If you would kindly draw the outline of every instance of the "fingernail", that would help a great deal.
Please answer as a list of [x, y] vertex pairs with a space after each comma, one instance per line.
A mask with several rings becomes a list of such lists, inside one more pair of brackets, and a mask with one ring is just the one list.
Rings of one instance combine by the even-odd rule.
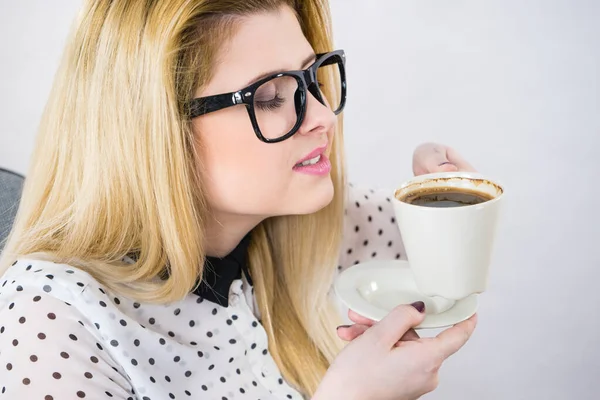
[[341, 325], [340, 327], [339, 325], [336, 329], [338, 330], [342, 328], [348, 328], [352, 325]]
[[425, 303], [421, 301], [418, 301], [411, 304], [415, 309], [421, 313], [424, 313], [425, 309]]

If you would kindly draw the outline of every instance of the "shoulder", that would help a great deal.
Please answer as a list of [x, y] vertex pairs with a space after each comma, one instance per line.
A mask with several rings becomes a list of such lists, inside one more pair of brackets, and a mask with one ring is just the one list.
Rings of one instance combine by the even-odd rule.
[[49, 261], [30, 259], [19, 259], [10, 267], [0, 279], [0, 305], [2, 300], [15, 294], [20, 292], [43, 293], [57, 298], [66, 302], [75, 302], [82, 292], [91, 287], [100, 287], [100, 284], [91, 275], [84, 271], [69, 265], [56, 263]]

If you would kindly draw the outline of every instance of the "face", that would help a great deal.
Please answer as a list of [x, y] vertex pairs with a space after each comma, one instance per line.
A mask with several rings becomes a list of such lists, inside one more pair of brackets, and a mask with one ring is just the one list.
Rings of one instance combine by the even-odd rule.
[[[332, 111], [307, 92], [307, 107], [305, 119], [297, 133], [288, 139], [278, 143], [264, 143], [256, 137], [245, 105], [238, 105], [204, 115], [193, 120], [194, 131], [198, 139], [199, 151], [202, 157], [200, 166], [211, 211], [221, 221], [237, 217], [263, 219], [271, 216], [312, 213], [326, 206], [333, 198], [333, 186], [324, 156], [316, 166], [298, 167], [298, 163], [307, 158], [329, 153], [336, 123], [336, 117]], [[212, 81], [195, 95], [201, 97], [240, 90], [264, 76], [275, 72], [304, 69], [314, 62], [314, 51], [304, 36], [293, 11], [284, 6], [280, 11], [249, 16], [243, 19], [231, 41], [223, 46]], [[256, 111], [258, 118], [273, 127], [286, 123], [278, 119], [277, 113], [269, 114], [269, 106]], [[273, 92], [286, 91], [284, 86], [280, 88], [268, 88], [262, 95], [272, 98]], [[282, 94], [283, 102], [290, 101], [289, 96]]]

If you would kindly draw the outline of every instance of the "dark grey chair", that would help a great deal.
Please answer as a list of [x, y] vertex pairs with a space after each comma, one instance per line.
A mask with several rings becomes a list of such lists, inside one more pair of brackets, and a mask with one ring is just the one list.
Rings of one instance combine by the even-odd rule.
[[0, 251], [3, 249], [5, 241], [11, 229], [20, 201], [24, 180], [23, 176], [13, 172], [0, 168]]

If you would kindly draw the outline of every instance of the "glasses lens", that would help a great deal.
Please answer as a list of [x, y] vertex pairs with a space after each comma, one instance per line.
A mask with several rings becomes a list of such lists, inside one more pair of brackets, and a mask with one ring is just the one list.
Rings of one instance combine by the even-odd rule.
[[297, 102], [298, 83], [295, 77], [289, 76], [278, 76], [264, 83], [256, 90], [254, 98], [254, 110], [256, 118], [260, 131], [265, 138], [270, 139], [277, 139], [289, 133], [294, 127], [298, 119], [299, 112]]
[[322, 96], [328, 107], [335, 113], [341, 110], [342, 94], [341, 64], [338, 56], [332, 56], [324, 61], [322, 65], [317, 70], [317, 78]]

